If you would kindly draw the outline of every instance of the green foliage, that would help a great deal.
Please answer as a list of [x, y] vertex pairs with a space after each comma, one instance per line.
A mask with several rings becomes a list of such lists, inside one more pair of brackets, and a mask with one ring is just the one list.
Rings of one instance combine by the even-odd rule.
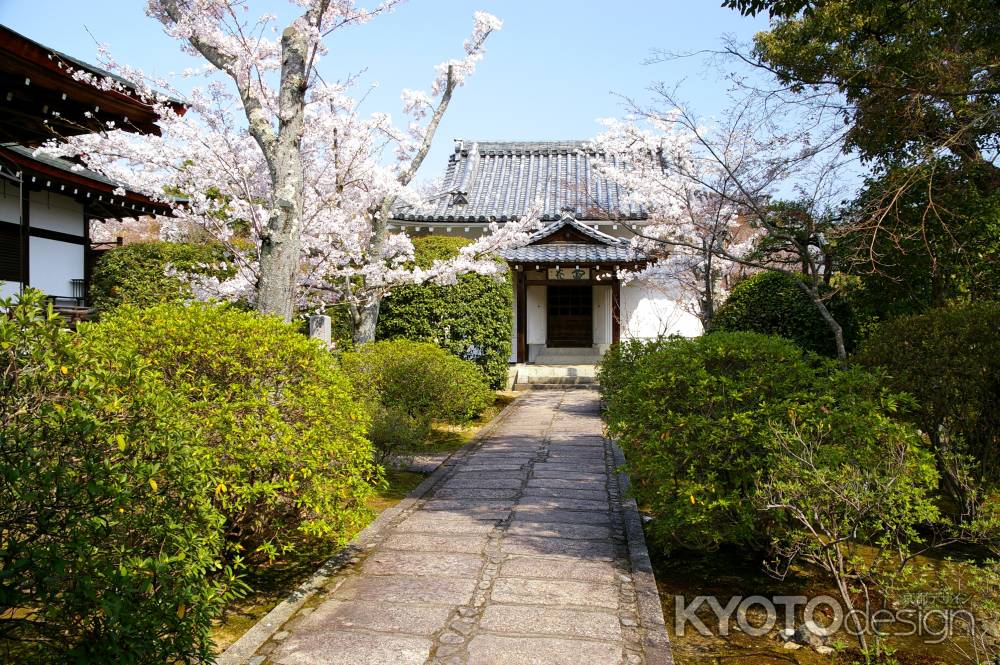
[[[455, 285], [408, 285], [395, 289], [391, 295], [383, 300], [376, 332], [377, 339], [404, 339], [433, 342], [461, 358], [475, 362], [482, 370], [491, 386], [497, 390], [506, 384], [511, 347], [511, 318], [513, 294], [509, 273], [505, 272], [501, 280], [488, 275], [469, 274], [460, 276]], [[460, 237], [426, 236], [413, 239], [416, 265], [427, 268], [435, 261], [451, 258], [469, 241]]]
[[172, 392], [185, 399], [187, 416], [200, 431], [202, 448], [216, 460], [213, 501], [226, 516], [226, 537], [252, 557], [273, 556], [289, 547], [297, 531], [345, 543], [367, 519], [366, 503], [378, 474], [365, 433], [368, 423], [363, 409], [352, 396], [350, 386], [330, 354], [280, 320], [226, 306], [165, 304], [146, 309], [121, 307], [100, 324], [81, 325], [81, 334], [95, 345], [140, 355], [158, 369]]
[[188, 276], [227, 278], [234, 274], [233, 268], [226, 263], [227, 257], [222, 246], [205, 243], [174, 243], [157, 241], [132, 244], [110, 250], [101, 256], [94, 269], [90, 294], [93, 305], [99, 313], [108, 312], [122, 305], [149, 307], [157, 304], [190, 300], [192, 296]]
[[925, 314], [899, 317], [882, 324], [861, 347], [853, 360], [865, 366], [886, 368], [888, 385], [895, 390], [904, 390], [914, 395], [918, 406], [908, 415], [931, 439], [948, 489], [961, 510], [968, 511], [1000, 487], [1000, 335], [1000, 303], [985, 302], [931, 311]]
[[836, 362], [805, 351], [782, 338], [742, 332], [713, 334], [694, 339], [674, 338], [613, 348], [602, 362], [599, 377], [606, 402], [608, 429], [624, 448], [638, 501], [655, 516], [649, 530], [654, 542], [667, 550], [677, 545], [708, 550], [724, 542], [763, 548], [769, 540], [776, 516], [757, 509], [752, 500], [760, 480], [770, 477], [776, 467], [774, 426], [789, 426], [805, 418], [812, 426], [825, 428], [831, 440], [851, 441], [871, 434], [898, 399], [881, 393], [878, 377], [855, 367], [843, 371]]
[[364, 403], [369, 405], [377, 422], [372, 429], [373, 439], [385, 455], [399, 448], [411, 448], [418, 442], [416, 432], [425, 431], [431, 420], [459, 423], [465, 422], [479, 414], [494, 401], [494, 395], [475, 364], [456, 357], [432, 343], [392, 340], [365, 344], [356, 351], [343, 354], [341, 360], [343, 369], [350, 378]]
[[921, 159], [944, 147], [974, 168], [983, 168], [986, 179], [996, 185], [997, 169], [982, 158], [982, 154], [996, 148], [1000, 126], [997, 121], [1000, 95], [996, 94], [1000, 75], [993, 66], [1000, 57], [1000, 16], [994, 3], [984, 0], [817, 0], [807, 3], [792, 1], [729, 0], [728, 5], [755, 12], [766, 7], [776, 14], [770, 29], [755, 36], [755, 53], [782, 83], [801, 91], [831, 85], [847, 99], [843, 114], [850, 127], [847, 143], [865, 158], [906, 163], [913, 157]]
[[[804, 349], [829, 356], [837, 356], [833, 334], [809, 297], [797, 283], [796, 278], [784, 272], [767, 271], [752, 275], [735, 286], [711, 322], [710, 331], [733, 332], [744, 331], [781, 336], [793, 341]], [[843, 299], [834, 297], [827, 301], [827, 307], [844, 330], [845, 347], [852, 349], [856, 335], [850, 309]]]
[[953, 302], [966, 302], [993, 298], [1000, 287], [1000, 191], [985, 197], [956, 159], [940, 158], [920, 167], [894, 167], [886, 169], [868, 179], [863, 190], [851, 206], [850, 216], [859, 219], [877, 219], [878, 223], [861, 224], [857, 231], [840, 240], [841, 253], [850, 264], [849, 271], [859, 277], [862, 288], [849, 296], [857, 310], [879, 320], [902, 314], [915, 314]]
[[29, 289], [18, 302], [0, 300], [0, 554], [0, 605], [6, 613], [0, 627], [0, 658], [7, 662], [155, 663], [211, 660], [212, 646], [208, 633], [212, 619], [243, 589], [231, 570], [221, 565], [223, 519], [209, 499], [211, 454], [197, 445], [198, 432], [187, 419], [185, 402], [166, 387], [145, 360], [127, 351], [82, 340], [60, 326], [41, 293]]

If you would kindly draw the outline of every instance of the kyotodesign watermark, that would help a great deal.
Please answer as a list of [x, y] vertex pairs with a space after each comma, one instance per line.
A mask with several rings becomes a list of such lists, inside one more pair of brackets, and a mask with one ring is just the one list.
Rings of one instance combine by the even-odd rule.
[[956, 635], [973, 636], [977, 634], [977, 622], [973, 612], [961, 607], [968, 598], [948, 594], [946, 598], [939, 594], [920, 594], [911, 596], [906, 606], [892, 609], [852, 608], [846, 610], [842, 602], [830, 596], [734, 596], [724, 599], [714, 596], [695, 596], [689, 603], [684, 596], [674, 596], [675, 633], [682, 637], [690, 627], [705, 636], [728, 636], [734, 628], [750, 636], [759, 637], [774, 631], [793, 631], [801, 625], [818, 638], [831, 639], [838, 635], [857, 637], [861, 634], [898, 637], [921, 636], [926, 644], [938, 644]]

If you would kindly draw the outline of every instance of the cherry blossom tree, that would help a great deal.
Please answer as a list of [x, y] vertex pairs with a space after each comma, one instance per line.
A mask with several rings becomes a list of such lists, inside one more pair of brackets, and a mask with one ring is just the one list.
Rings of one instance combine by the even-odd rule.
[[[662, 258], [639, 275], [654, 280], [675, 280], [695, 294], [703, 323], [709, 322], [729, 277], [743, 270], [778, 270], [790, 273], [810, 299], [829, 328], [840, 359], [847, 358], [842, 327], [825, 305], [832, 292], [827, 288], [832, 270], [830, 209], [842, 190], [841, 172], [848, 161], [839, 150], [842, 136], [828, 132], [826, 125], [810, 121], [781, 125], [755, 97], [744, 98], [712, 124], [703, 123], [663, 85], [656, 85], [659, 106], [645, 107], [630, 101], [630, 114], [625, 122], [608, 121], [608, 130], [596, 138], [591, 147], [593, 167], [629, 192], [632, 201], [648, 209], [653, 224], [639, 228], [622, 221], [636, 236], [633, 243]], [[793, 205], [774, 202], [783, 196], [794, 199]]]
[[646, 209], [652, 222], [641, 227], [624, 220], [619, 220], [634, 236], [633, 245], [656, 260], [640, 270], [622, 274], [623, 279], [641, 279], [660, 286], [707, 328], [733, 279], [742, 269], [741, 264], [727, 257], [728, 252], [745, 252], [755, 234], [741, 218], [735, 199], [733, 177], [698, 160], [691, 136], [676, 131], [671, 118], [649, 116], [645, 122], [634, 116], [627, 121], [605, 120], [606, 130], [588, 146], [591, 164], [606, 177], [624, 188], [630, 200]]
[[130, 87], [158, 110], [160, 136], [136, 136], [110, 124], [105, 132], [50, 143], [41, 149], [56, 155], [73, 156], [126, 186], [172, 205], [173, 217], [165, 220], [161, 232], [166, 238], [207, 236], [226, 245], [237, 268], [237, 277], [224, 283], [200, 284], [206, 295], [249, 300], [261, 311], [290, 319], [295, 308], [346, 302], [354, 313], [358, 342], [372, 339], [380, 299], [397, 284], [432, 281], [447, 282], [466, 271], [495, 272], [499, 267], [488, 255], [525, 240], [534, 223], [533, 214], [491, 229], [456, 258], [421, 270], [410, 265], [413, 247], [405, 233], [390, 233], [388, 222], [396, 202], [415, 202], [419, 195], [409, 187], [431, 146], [436, 130], [455, 92], [473, 72], [483, 56], [486, 39], [503, 24], [487, 12], [475, 12], [472, 34], [465, 42], [462, 57], [438, 64], [429, 91], [403, 90], [402, 104], [406, 127], [399, 127], [388, 113], [363, 113], [361, 99], [351, 95], [356, 76], [333, 81], [321, 66], [330, 36], [350, 26], [363, 24], [392, 9], [399, 0], [385, 0], [371, 10], [357, 6], [353, 0], [293, 0], [302, 13], [274, 38], [276, 17], [270, 13], [251, 20], [246, 0], [150, 0], [146, 9], [186, 51], [207, 61], [204, 67], [184, 73], [203, 81], [184, 97], [185, 111], [180, 112], [159, 90], [174, 92], [168, 81], [151, 79], [142, 72], [117, 63], [104, 50], [101, 62], [117, 77], [95, 77], [80, 71], [73, 75], [105, 88]]

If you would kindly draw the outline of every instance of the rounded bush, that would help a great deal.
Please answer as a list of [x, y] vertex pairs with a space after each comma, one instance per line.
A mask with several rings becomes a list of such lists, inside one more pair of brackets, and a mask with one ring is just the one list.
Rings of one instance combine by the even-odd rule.
[[943, 468], [953, 467], [954, 463], [948, 456], [969, 456], [968, 471], [977, 484], [995, 488], [1000, 487], [1000, 334], [1000, 303], [985, 302], [932, 310], [925, 314], [898, 317], [880, 325], [863, 344], [853, 359], [864, 366], [884, 368], [888, 374], [887, 384], [894, 390], [905, 391], [913, 395], [918, 403], [909, 416], [931, 439], [942, 458]]
[[[804, 349], [832, 357], [837, 356], [833, 334], [809, 297], [797, 283], [795, 277], [784, 272], [764, 271], [753, 275], [737, 284], [716, 313], [709, 327], [710, 332], [755, 332], [768, 335], [777, 335], [793, 341]], [[856, 335], [850, 309], [844, 300], [835, 297], [826, 302], [828, 309], [844, 330], [845, 345], [850, 350], [853, 346]]]
[[494, 401], [494, 395], [476, 366], [470, 362], [459, 359], [432, 343], [403, 340], [394, 340], [364, 344], [357, 351], [343, 354], [341, 363], [357, 389], [369, 404], [381, 403], [384, 407], [400, 411], [411, 418], [460, 423], [465, 422], [479, 414]]
[[216, 460], [213, 500], [226, 517], [226, 535], [249, 556], [273, 556], [291, 545], [298, 531], [345, 543], [367, 519], [366, 502], [378, 477], [371, 445], [365, 437], [367, 414], [352, 396], [351, 388], [331, 354], [277, 318], [227, 307], [198, 303], [189, 305], [167, 304], [142, 310], [122, 306], [100, 324], [81, 325], [81, 334], [93, 344], [139, 355], [160, 371], [169, 389], [186, 400], [187, 418], [200, 430], [202, 447]]
[[94, 267], [90, 292], [92, 304], [99, 313], [108, 312], [121, 305], [148, 307], [163, 303], [187, 301], [194, 298], [188, 275], [222, 278], [230, 277], [235, 273], [227, 263], [226, 252], [222, 246], [210, 243], [177, 243], [155, 241], [131, 244], [109, 250], [102, 255]]
[[[461, 358], [477, 363], [492, 388], [499, 389], [506, 385], [512, 338], [511, 330], [513, 293], [509, 274], [505, 265], [502, 278], [477, 274], [461, 275], [454, 285], [408, 285], [396, 288], [382, 303], [376, 334], [377, 339], [403, 339], [432, 342]], [[471, 241], [460, 237], [426, 236], [413, 239], [416, 265], [427, 268], [436, 260], [445, 260], [457, 255], [460, 248]]]
[[147, 361], [130, 352], [81, 339], [61, 327], [60, 320], [47, 311], [43, 294], [29, 290], [18, 302], [0, 301], [0, 508], [0, 604], [7, 615], [0, 630], [5, 659], [15, 662], [154, 663], [208, 661], [212, 654], [210, 623], [243, 587], [222, 563], [224, 518], [210, 501], [212, 455], [198, 444], [198, 432], [188, 418], [184, 399], [166, 387]]
[[898, 400], [894, 397], [886, 402], [877, 376], [855, 367], [842, 371], [837, 362], [802, 350], [789, 340], [753, 333], [717, 333], [693, 339], [673, 338], [647, 343], [635, 343], [609, 355], [611, 363], [601, 363], [600, 374], [609, 431], [623, 446], [638, 502], [655, 516], [648, 529], [654, 542], [666, 550], [679, 546], [705, 550], [726, 542], [761, 549], [768, 543], [772, 516], [755, 508], [753, 501], [758, 485], [774, 466], [774, 428], [807, 419], [828, 433], [831, 440], [851, 440], [877, 430], [873, 427]]

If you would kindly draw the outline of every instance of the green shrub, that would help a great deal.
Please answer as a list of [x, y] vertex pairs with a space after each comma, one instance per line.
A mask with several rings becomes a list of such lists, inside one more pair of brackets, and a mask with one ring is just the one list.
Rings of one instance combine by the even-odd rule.
[[375, 433], [397, 432], [395, 436], [384, 436], [375, 442], [382, 447], [383, 454], [392, 453], [388, 448], [410, 448], [415, 440], [405, 434], [407, 426], [421, 430], [432, 421], [463, 423], [479, 414], [494, 401], [494, 396], [479, 370], [473, 363], [459, 359], [434, 344], [404, 340], [367, 343], [356, 351], [342, 354], [341, 365], [359, 393], [380, 422], [372, 428]]
[[842, 371], [836, 362], [805, 351], [785, 339], [752, 333], [717, 333], [693, 339], [675, 338], [647, 343], [633, 343], [620, 350], [613, 350], [602, 363], [599, 377], [607, 404], [608, 429], [624, 448], [638, 501], [655, 516], [649, 530], [654, 542], [666, 549], [679, 545], [699, 549], [711, 549], [724, 542], [763, 548], [770, 539], [772, 515], [757, 510], [752, 501], [758, 484], [774, 465], [774, 425], [787, 423], [798, 414], [808, 413], [820, 418], [833, 437], [864, 436], [870, 424], [883, 416], [884, 404], [899, 401], [882, 394], [878, 377], [856, 367]]
[[[382, 303], [376, 334], [377, 339], [404, 339], [432, 342], [461, 358], [475, 362], [481, 369], [494, 389], [501, 389], [506, 383], [511, 349], [511, 319], [513, 295], [509, 272], [505, 272], [501, 280], [488, 275], [470, 274], [460, 276], [455, 285], [409, 285], [396, 288]], [[436, 260], [444, 260], [457, 255], [459, 249], [470, 241], [459, 237], [426, 236], [413, 239], [416, 265], [427, 268]]]
[[92, 304], [99, 313], [108, 312], [121, 305], [131, 305], [142, 308], [164, 303], [192, 300], [193, 295], [187, 275], [221, 278], [231, 277], [236, 272], [227, 263], [227, 255], [220, 245], [208, 243], [176, 243], [155, 241], [132, 244], [113, 249], [103, 254], [94, 267], [90, 292]]
[[[794, 342], [804, 349], [832, 357], [837, 356], [833, 334], [808, 296], [797, 283], [796, 278], [784, 272], [767, 271], [755, 274], [737, 284], [717, 312], [710, 325], [710, 331], [731, 332], [742, 331], [781, 336]], [[849, 306], [843, 299], [834, 296], [826, 305], [844, 331], [845, 346], [850, 350], [856, 341], [856, 333]]]
[[19, 302], [0, 301], [0, 552], [0, 605], [6, 613], [0, 627], [0, 661], [17, 662], [160, 663], [210, 660], [213, 647], [208, 634], [212, 619], [243, 587], [221, 563], [223, 516], [210, 504], [210, 454], [196, 444], [198, 434], [188, 421], [183, 400], [166, 387], [143, 359], [122, 349], [92, 344], [61, 328], [39, 291], [27, 291]]
[[884, 367], [889, 376], [888, 384], [892, 389], [911, 393], [918, 404], [909, 417], [931, 439], [947, 489], [963, 511], [975, 505], [977, 492], [1000, 489], [1000, 332], [1000, 303], [988, 302], [931, 311], [925, 314], [900, 317], [881, 324], [853, 357], [855, 361], [867, 367]]
[[297, 531], [345, 543], [367, 519], [366, 502], [378, 477], [371, 446], [364, 436], [368, 421], [332, 355], [279, 319], [228, 307], [195, 303], [189, 306], [168, 304], [142, 310], [122, 306], [100, 324], [81, 325], [81, 334], [97, 345], [138, 353], [158, 369], [173, 392], [186, 399], [189, 419], [201, 430], [203, 448], [217, 461], [214, 501], [226, 516], [226, 536], [252, 556], [272, 556], [290, 545]]

